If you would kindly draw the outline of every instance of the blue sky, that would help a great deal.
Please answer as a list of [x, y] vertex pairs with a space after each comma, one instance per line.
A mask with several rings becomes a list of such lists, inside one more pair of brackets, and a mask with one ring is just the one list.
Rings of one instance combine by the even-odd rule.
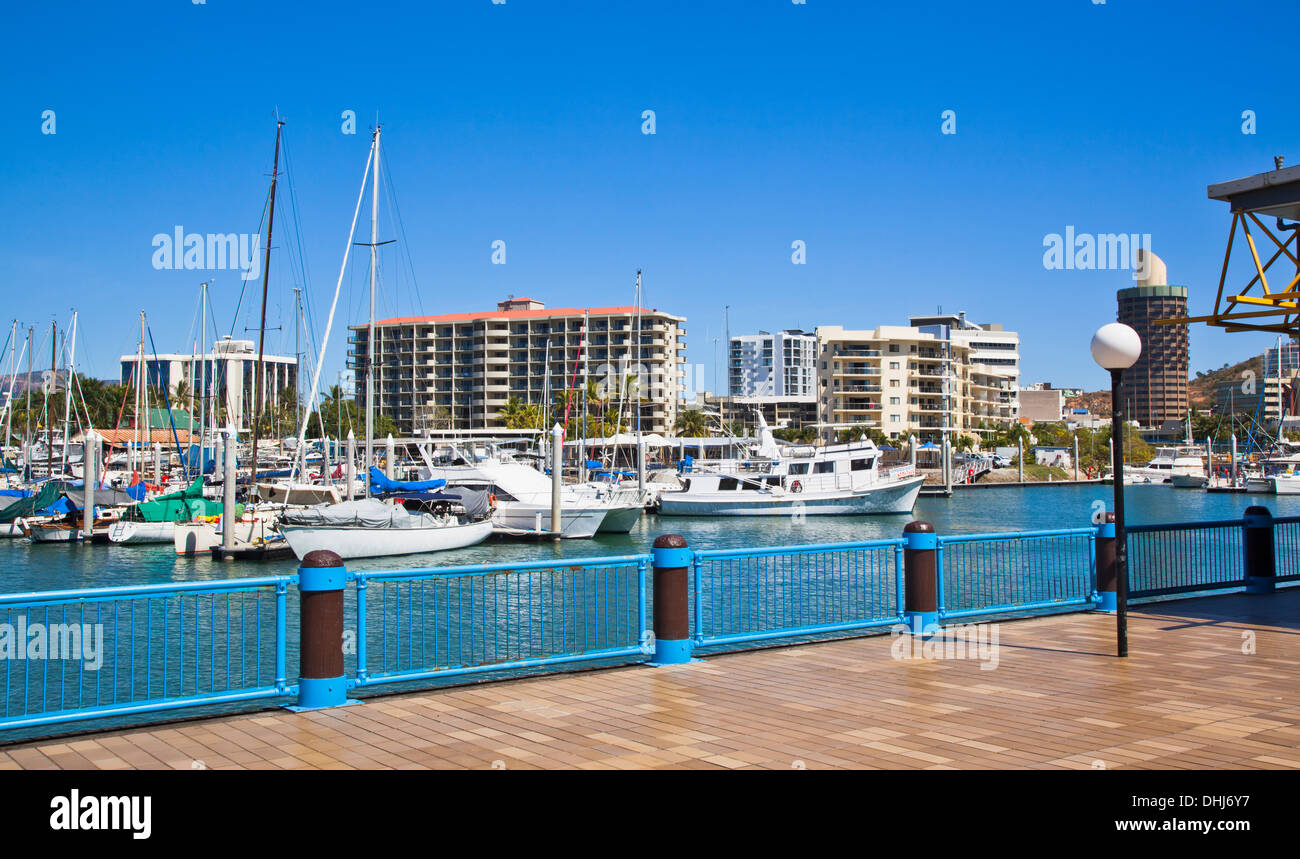
[[[382, 315], [481, 310], [512, 293], [557, 306], [631, 304], [636, 268], [644, 269], [645, 304], [688, 317], [688, 358], [711, 382], [714, 339], [729, 305], [732, 334], [788, 327], [904, 325], [909, 314], [957, 309], [1021, 332], [1023, 380], [1099, 388], [1107, 381], [1087, 355], [1092, 330], [1115, 317], [1114, 290], [1133, 284], [1129, 271], [1046, 271], [1042, 240], [1049, 233], [1149, 233], [1174, 282], [1190, 287], [1192, 312], [1208, 312], [1230, 223], [1225, 204], [1206, 199], [1205, 185], [1270, 169], [1276, 153], [1300, 164], [1293, 85], [1286, 83], [1289, 28], [1247, 25], [1237, 4], [1092, 1], [884, 4], [838, 0], [662, 0], [555, 0], [268, 3], [172, 0], [123, 4], [41, 3], [9, 10], [0, 87], [2, 317], [43, 328], [80, 310], [79, 365], [93, 376], [117, 376], [117, 355], [134, 350], [140, 309], [146, 309], [159, 351], [190, 351], [200, 281], [213, 277], [214, 315], [224, 331], [251, 337], [261, 283], [252, 283], [236, 319], [239, 273], [155, 270], [153, 236], [175, 230], [253, 234], [261, 223], [279, 109], [292, 170], [277, 199], [267, 349], [293, 351], [292, 287], [303, 286], [317, 333], [328, 309], [377, 112], [406, 242], [384, 247]], [[1214, 368], [1271, 346], [1270, 335], [1230, 334], [1193, 327], [1192, 370]], [[323, 376], [331, 381], [344, 360], [345, 324], [365, 321], [365, 253], [350, 266]], [[380, 240], [403, 237], [384, 200]], [[1248, 40], [1263, 61], [1244, 67], [1233, 59]], [[506, 241], [507, 264], [492, 265], [492, 241]], [[806, 242], [806, 265], [791, 264], [792, 241]], [[343, 110], [356, 111], [357, 134], [342, 134]], [[956, 111], [956, 134], [941, 135], [943, 111]], [[655, 110], [656, 134], [642, 134], [642, 111]], [[1242, 134], [1243, 110], [1256, 112], [1256, 134]], [[56, 134], [41, 134], [44, 110], [55, 111]]]

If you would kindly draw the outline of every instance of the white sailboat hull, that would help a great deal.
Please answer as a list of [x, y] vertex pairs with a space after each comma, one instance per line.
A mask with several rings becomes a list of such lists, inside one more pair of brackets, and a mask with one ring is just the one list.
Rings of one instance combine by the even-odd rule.
[[110, 525], [108, 535], [111, 542], [121, 544], [175, 543], [176, 522], [154, 522], [120, 521]]
[[[517, 531], [540, 531], [549, 530], [551, 526], [551, 510], [549, 506], [516, 502], [508, 502], [499, 505], [493, 515], [493, 521], [505, 529]], [[565, 538], [588, 538], [594, 536], [599, 530], [611, 508], [606, 506], [590, 507], [568, 507], [561, 507], [561, 536]]]
[[335, 552], [343, 559], [420, 554], [464, 548], [482, 542], [493, 532], [492, 521], [486, 521], [426, 528], [403, 528], [379, 529], [361, 526], [322, 526], [281, 524], [278, 528], [300, 560], [312, 551], [327, 550]]
[[776, 494], [757, 490], [735, 490], [723, 492], [693, 493], [689, 490], [660, 492], [660, 514], [671, 516], [752, 516], [905, 514], [913, 511], [924, 477], [917, 478], [879, 485], [854, 492], [813, 492]]

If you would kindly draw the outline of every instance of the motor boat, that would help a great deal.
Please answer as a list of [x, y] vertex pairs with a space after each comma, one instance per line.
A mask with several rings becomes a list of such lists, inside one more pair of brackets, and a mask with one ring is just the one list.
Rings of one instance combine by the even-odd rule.
[[924, 479], [910, 463], [882, 470], [880, 463], [882, 453], [871, 440], [819, 447], [779, 447], [759, 414], [759, 444], [754, 458], [685, 465], [681, 490], [661, 490], [658, 494], [660, 515], [731, 516], [904, 514], [912, 512]]

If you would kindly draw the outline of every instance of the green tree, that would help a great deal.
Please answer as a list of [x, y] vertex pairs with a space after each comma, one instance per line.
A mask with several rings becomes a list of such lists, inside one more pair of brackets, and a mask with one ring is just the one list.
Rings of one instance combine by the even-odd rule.
[[679, 437], [700, 438], [709, 436], [707, 417], [700, 409], [687, 409], [679, 412], [675, 421], [674, 430]]

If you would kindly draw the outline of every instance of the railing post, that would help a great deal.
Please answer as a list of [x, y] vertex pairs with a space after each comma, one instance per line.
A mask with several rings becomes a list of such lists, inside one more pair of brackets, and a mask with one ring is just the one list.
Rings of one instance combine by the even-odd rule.
[[1117, 590], [1118, 579], [1115, 516], [1114, 512], [1107, 512], [1103, 523], [1097, 526], [1095, 567], [1096, 571], [1096, 588], [1098, 599], [1096, 610], [1106, 612], [1116, 612], [1118, 607]]
[[652, 547], [653, 571], [653, 600], [654, 656], [651, 665], [657, 666], [681, 664], [691, 662], [689, 576], [692, 555], [685, 538], [679, 534], [657, 536]]
[[296, 710], [308, 710], [338, 706], [347, 703], [343, 647], [345, 566], [339, 555], [329, 550], [318, 550], [307, 553], [299, 567], [300, 615], [300, 661], [299, 696]]
[[1264, 594], [1273, 593], [1275, 589], [1275, 565], [1273, 519], [1269, 510], [1262, 506], [1251, 506], [1246, 509], [1243, 519], [1243, 540], [1245, 587], [1247, 594]]
[[924, 521], [913, 521], [904, 527], [904, 551], [905, 591], [904, 622], [909, 632], [915, 635], [932, 635], [939, 630], [938, 597], [936, 551], [938, 543], [933, 525]]

